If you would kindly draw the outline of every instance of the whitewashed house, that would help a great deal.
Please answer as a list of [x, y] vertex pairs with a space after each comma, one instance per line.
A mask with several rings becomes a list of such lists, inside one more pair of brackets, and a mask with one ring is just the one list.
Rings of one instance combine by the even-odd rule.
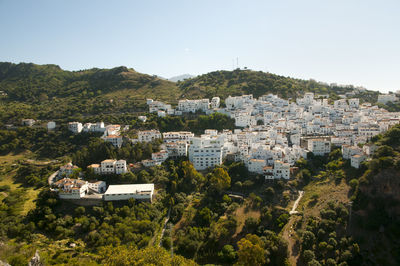
[[119, 148], [121, 147], [123, 143], [123, 139], [122, 136], [116, 135], [107, 135], [109, 136], [104, 136], [101, 138], [105, 141], [110, 143], [114, 146]]
[[68, 125], [68, 130], [69, 130], [74, 133], [77, 134], [75, 133], [79, 133], [81, 132], [83, 128], [82, 123], [78, 122], [69, 122]]
[[141, 142], [150, 142], [161, 138], [161, 133], [157, 130], [147, 130], [143, 131], [138, 131], [138, 141]]
[[60, 199], [79, 199], [85, 196], [88, 191], [88, 182], [83, 180], [77, 179], [63, 178], [53, 183], [53, 187], [56, 187], [57, 192], [58, 190], [58, 195]]
[[91, 191], [92, 190], [97, 193], [104, 193], [106, 190], [106, 182], [102, 181], [96, 181], [92, 182], [88, 182], [88, 187]]
[[109, 186], [103, 197], [104, 201], [116, 201], [127, 200], [131, 199], [148, 201], [152, 202], [152, 199], [154, 191], [154, 184], [128, 184], [126, 185], [109, 185]]
[[351, 156], [351, 166], [358, 169], [363, 161], [367, 158], [366, 157], [364, 154], [358, 154]]
[[331, 149], [331, 145], [330, 141], [322, 139], [309, 139], [308, 142], [308, 150], [314, 154], [315, 155], [323, 156], [330, 153]]
[[222, 151], [223, 143], [222, 145], [213, 139], [207, 138], [194, 137], [190, 139], [190, 144], [188, 152], [189, 154], [189, 159], [193, 164], [194, 168], [197, 170], [204, 170], [210, 167], [214, 167], [214, 166], [222, 164]]
[[182, 141], [189, 143], [190, 138], [194, 137], [194, 135], [192, 132], [184, 131], [179, 131], [175, 132], [165, 132], [162, 134], [164, 142], [166, 143]]

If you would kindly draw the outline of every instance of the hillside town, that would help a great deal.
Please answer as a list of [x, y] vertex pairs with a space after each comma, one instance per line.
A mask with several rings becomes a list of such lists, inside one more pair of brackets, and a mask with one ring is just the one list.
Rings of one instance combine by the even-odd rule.
[[[244, 163], [250, 173], [261, 175], [268, 181], [281, 179], [288, 180], [298, 170], [294, 163], [302, 158], [307, 159], [307, 155], [322, 156], [329, 154], [333, 146], [341, 147], [343, 158], [349, 160], [352, 167], [357, 168], [372, 155], [376, 148], [367, 142], [374, 136], [384, 132], [400, 121], [400, 113], [390, 112], [368, 103], [360, 103], [359, 98], [340, 99], [329, 102], [328, 96], [305, 93], [304, 97], [292, 101], [283, 99], [271, 94], [265, 95], [255, 99], [252, 95], [230, 96], [224, 100], [225, 107], [221, 107], [221, 98], [193, 100], [180, 100], [177, 107], [173, 109], [171, 105], [149, 99], [147, 101], [150, 113], [156, 113], [161, 117], [168, 115], [180, 115], [199, 112], [209, 114], [218, 112], [226, 115], [235, 120], [236, 129], [218, 131], [214, 129], [207, 129], [199, 136], [187, 131], [161, 132], [156, 129], [137, 131], [137, 138], [121, 137], [121, 125], [106, 125], [102, 122], [84, 124], [77, 122], [68, 122], [68, 129], [75, 134], [83, 132], [100, 132], [103, 140], [119, 148], [125, 140], [134, 143], [162, 140], [161, 151], [152, 153], [151, 158], [141, 161], [142, 167], [151, 167], [160, 165], [166, 160], [181, 157], [188, 157], [196, 170], [201, 171], [220, 165], [226, 160]], [[125, 200], [129, 198], [151, 200], [154, 188], [154, 183], [150, 189], [146, 184], [128, 185], [111, 185], [106, 191], [106, 184], [102, 181], [91, 182], [69, 178], [76, 166], [66, 165], [59, 170], [59, 180], [53, 184], [58, 189], [60, 198], [69, 199], [83, 199], [90, 191], [100, 194], [103, 200]], [[125, 160], [108, 159], [88, 166], [96, 175], [124, 174], [131, 170]], [[140, 121], [146, 121], [147, 116], [141, 116]]]
[[[309, 152], [321, 156], [328, 154], [333, 145], [341, 147], [345, 158], [351, 160], [351, 165], [356, 168], [373, 153], [374, 149], [371, 145], [366, 144], [370, 138], [386, 131], [400, 121], [400, 113], [390, 112], [368, 103], [361, 103], [358, 98], [341, 99], [335, 100], [330, 104], [328, 95], [314, 95], [314, 93], [305, 93], [304, 97], [291, 101], [283, 99], [271, 94], [265, 95], [255, 99], [252, 94], [225, 98], [225, 108], [220, 108], [220, 98], [195, 100], [180, 100], [176, 109], [172, 109], [171, 105], [148, 99], [149, 113], [156, 113], [160, 116], [167, 114], [181, 115], [185, 113], [202, 112], [208, 114], [216, 112], [223, 113], [235, 120], [235, 125], [238, 129], [233, 131], [226, 130], [219, 132], [211, 129], [196, 137], [187, 132], [181, 132], [187, 137], [183, 138], [186, 142], [178, 141], [174, 146], [167, 145], [166, 150], [171, 157], [179, 147], [181, 153], [187, 149], [189, 159], [197, 170], [201, 170], [221, 164], [227, 158], [236, 161], [243, 161], [250, 172], [264, 175], [266, 179], [279, 178], [289, 179], [295, 163], [299, 158], [306, 158]], [[154, 130], [140, 133], [148, 135], [150, 139], [161, 138], [160, 132]], [[397, 101], [396, 95], [385, 94], [380, 97], [378, 101]], [[173, 134], [179, 136], [179, 132], [163, 132], [164, 142], [171, 143], [164, 137]], [[154, 166], [161, 161], [153, 159]]]

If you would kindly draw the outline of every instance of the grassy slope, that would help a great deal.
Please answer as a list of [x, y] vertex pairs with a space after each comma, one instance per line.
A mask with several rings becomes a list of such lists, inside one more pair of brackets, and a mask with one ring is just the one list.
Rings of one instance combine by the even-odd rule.
[[[299, 203], [297, 210], [303, 215], [303, 219], [298, 215], [292, 215], [288, 222], [282, 230], [281, 235], [288, 242], [289, 260], [292, 265], [296, 265], [297, 261], [299, 258], [299, 246], [300, 236], [296, 234], [296, 229], [300, 222], [300, 228], [304, 229], [306, 224], [305, 223], [310, 216], [319, 217], [320, 210], [324, 209], [329, 201], [342, 202], [345, 206], [349, 201], [348, 195], [349, 195], [350, 188], [346, 183], [344, 179], [337, 185], [334, 180], [325, 179], [327, 180], [316, 180], [311, 182], [303, 188], [304, 194]], [[317, 200], [312, 199], [313, 194], [319, 195]], [[287, 206], [293, 206], [294, 201]]]
[[[28, 151], [24, 153], [16, 154], [8, 154], [0, 157], [0, 165], [3, 170], [0, 175], [0, 186], [6, 185], [10, 186], [11, 191], [19, 189], [23, 189], [25, 192], [25, 201], [22, 209], [21, 210], [21, 215], [26, 215], [31, 209], [35, 208], [36, 204], [35, 201], [38, 195], [41, 190], [30, 187], [26, 188], [22, 186], [22, 184], [15, 182], [14, 178], [18, 169], [13, 167], [13, 165], [18, 163], [18, 161], [22, 160], [30, 156]], [[0, 200], [4, 199], [7, 195], [7, 192], [2, 192], [0, 195]]]

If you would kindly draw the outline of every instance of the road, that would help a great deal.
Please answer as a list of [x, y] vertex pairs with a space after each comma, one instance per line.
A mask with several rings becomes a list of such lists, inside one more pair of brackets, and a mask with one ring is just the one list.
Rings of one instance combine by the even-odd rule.
[[52, 183], [53, 185], [54, 179], [57, 175], [58, 173], [58, 169], [57, 171], [53, 173], [53, 174], [49, 176], [48, 181], [49, 186], [51, 187]]

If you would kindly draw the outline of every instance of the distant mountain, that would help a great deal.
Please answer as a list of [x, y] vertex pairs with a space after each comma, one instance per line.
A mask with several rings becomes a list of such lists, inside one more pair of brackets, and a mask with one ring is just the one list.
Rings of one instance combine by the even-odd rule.
[[172, 77], [167, 80], [174, 82], [181, 81], [182, 81], [186, 79], [189, 79], [195, 77], [195, 76], [188, 74], [183, 74], [181, 75]]

